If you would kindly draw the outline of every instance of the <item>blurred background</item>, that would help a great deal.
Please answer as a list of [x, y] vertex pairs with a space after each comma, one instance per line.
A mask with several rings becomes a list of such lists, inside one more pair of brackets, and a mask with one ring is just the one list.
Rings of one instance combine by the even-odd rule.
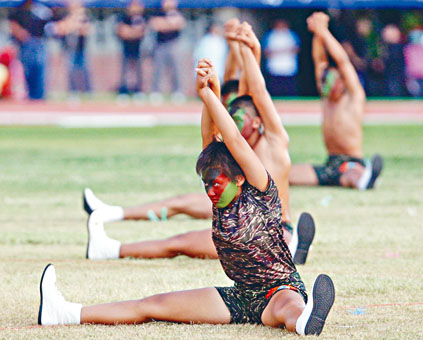
[[[270, 93], [275, 97], [317, 97], [311, 55], [311, 34], [307, 31], [306, 18], [316, 10], [324, 10], [331, 16], [330, 29], [345, 48], [358, 72], [368, 97], [423, 97], [423, 0], [410, 1], [286, 0], [222, 0], [182, 1], [168, 0], [160, 1], [136, 0], [4, 1], [0, 1], [0, 87], [2, 100], [63, 100], [76, 103], [94, 98], [113, 100], [123, 104], [129, 100], [155, 104], [163, 102], [183, 103], [195, 97], [194, 84], [194, 66], [197, 59], [206, 56], [211, 58], [222, 76], [227, 49], [223, 26], [226, 20], [236, 17], [251, 24], [262, 44], [262, 70], [266, 78]], [[275, 81], [284, 81], [290, 84], [284, 90], [274, 86]], [[168, 14], [174, 22], [168, 27], [160, 20]]]

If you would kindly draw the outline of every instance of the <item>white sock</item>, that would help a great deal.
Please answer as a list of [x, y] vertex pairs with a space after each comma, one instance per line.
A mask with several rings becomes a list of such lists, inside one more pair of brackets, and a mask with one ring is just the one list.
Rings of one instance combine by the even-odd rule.
[[292, 256], [293, 259], [294, 257], [297, 249], [298, 243], [298, 237], [297, 228], [296, 228], [293, 233], [291, 240], [288, 246], [289, 249]]
[[66, 311], [64, 314], [63, 321], [61, 324], [68, 324], [66, 325], [75, 324], [80, 324], [81, 312], [82, 308], [82, 304], [77, 303], [67, 302]]
[[296, 332], [301, 335], [305, 335], [305, 328], [310, 317], [313, 307], [313, 291], [311, 291], [310, 295], [309, 293], [308, 301], [302, 313], [297, 320], [296, 325]]
[[105, 223], [110, 222], [120, 221], [124, 219], [124, 211], [122, 207], [118, 206], [113, 206], [104, 204], [103, 206], [96, 210], [101, 210], [102, 214], [103, 220]]
[[366, 165], [363, 173], [360, 178], [358, 182], [357, 187], [360, 190], [366, 190], [367, 188], [367, 186], [371, 178], [372, 174], [372, 165], [370, 161], [366, 161]]

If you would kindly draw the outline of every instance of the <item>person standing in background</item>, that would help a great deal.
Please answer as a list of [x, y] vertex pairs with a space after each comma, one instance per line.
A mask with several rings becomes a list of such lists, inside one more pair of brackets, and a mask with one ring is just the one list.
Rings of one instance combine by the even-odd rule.
[[294, 96], [298, 95], [297, 77], [298, 69], [298, 55], [301, 43], [297, 34], [291, 30], [287, 21], [283, 19], [276, 19], [271, 30], [265, 35], [262, 42], [265, 59], [265, 69], [267, 76], [267, 85], [269, 92], [272, 96]]
[[91, 32], [92, 25], [90, 21], [89, 13], [80, 0], [67, 0], [68, 10], [68, 14], [65, 19], [67, 23], [66, 32], [63, 37], [63, 41], [64, 47], [68, 54], [69, 80], [69, 87], [73, 94], [77, 92], [91, 92], [91, 83], [85, 55], [87, 37]]
[[186, 20], [177, 9], [178, 4], [176, 0], [162, 0], [162, 8], [150, 21], [151, 26], [157, 34], [155, 49], [153, 55], [154, 67], [153, 89], [150, 98], [153, 103], [157, 104], [163, 101], [163, 95], [160, 87], [161, 79], [163, 75], [163, 71], [167, 70], [171, 75], [171, 81], [172, 91], [171, 100], [175, 102], [185, 102], [185, 96], [182, 89], [181, 78], [181, 69], [179, 59], [179, 50], [180, 34], [186, 24]]
[[52, 20], [52, 11], [47, 7], [39, 3], [35, 3], [31, 0], [27, 0], [19, 7], [10, 13], [9, 17], [10, 25], [10, 31], [13, 38], [19, 45], [19, 56], [24, 69], [26, 83], [28, 90], [28, 94], [29, 98], [35, 100], [44, 99], [45, 95], [45, 66], [47, 57], [45, 43], [45, 28], [48, 22]]
[[[118, 95], [127, 95], [133, 93], [138, 97], [143, 97], [142, 86], [140, 47], [141, 42], [145, 34], [146, 24], [143, 14], [144, 10], [143, 4], [141, 0], [132, 0], [127, 7], [125, 12], [119, 17], [116, 32], [122, 44], [122, 64], [120, 85], [118, 91]], [[132, 73], [135, 77], [135, 86], [129, 86], [129, 75]]]
[[222, 25], [216, 22], [212, 22], [208, 27], [207, 32], [199, 41], [197, 46], [194, 51], [195, 64], [201, 59], [207, 57], [213, 61], [214, 67], [216, 71], [220, 81], [223, 83], [224, 77], [226, 58], [228, 51], [228, 47], [226, 41], [224, 37], [224, 29]]

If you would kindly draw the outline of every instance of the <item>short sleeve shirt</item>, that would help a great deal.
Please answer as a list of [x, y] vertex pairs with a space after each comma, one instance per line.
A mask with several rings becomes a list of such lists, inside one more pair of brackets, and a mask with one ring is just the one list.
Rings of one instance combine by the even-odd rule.
[[39, 4], [34, 4], [28, 9], [18, 8], [12, 11], [9, 16], [9, 20], [17, 22], [20, 26], [29, 32], [31, 36], [39, 38], [43, 37], [44, 33], [44, 28], [47, 23], [52, 19], [52, 11], [47, 7], [43, 5]]
[[[130, 57], [138, 58], [140, 54], [140, 50], [141, 38], [135, 39], [122, 39], [123, 49], [125, 56]], [[144, 17], [141, 15], [130, 15], [125, 12], [118, 18], [118, 24], [123, 24], [131, 26], [144, 26], [145, 28], [146, 23]]]
[[[180, 30], [172, 30], [174, 31], [161, 32], [157, 32], [157, 41], [160, 45], [160, 43], [165, 43], [173, 40], [179, 37], [180, 33]], [[180, 12], [175, 9], [170, 11], [166, 12], [162, 10], [156, 13], [156, 16], [160, 17], [164, 17], [179, 16]]]
[[291, 255], [284, 240], [283, 227], [281, 220], [281, 204], [276, 186], [270, 175], [267, 189], [263, 192], [254, 187], [247, 182], [244, 183], [242, 192], [236, 201], [230, 206], [223, 208], [213, 207], [213, 240], [216, 247], [221, 264], [227, 276], [238, 284], [252, 288], [260, 287], [275, 282], [291, 282], [294, 276], [300, 279], [299, 275], [291, 275], [297, 272]]

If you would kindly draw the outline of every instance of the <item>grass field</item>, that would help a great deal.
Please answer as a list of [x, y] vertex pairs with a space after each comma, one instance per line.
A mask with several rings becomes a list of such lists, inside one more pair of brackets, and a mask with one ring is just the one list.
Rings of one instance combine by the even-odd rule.
[[[185, 192], [203, 190], [193, 168], [200, 149], [199, 127], [157, 127], [137, 129], [110, 129], [1, 128], [0, 136], [0, 339], [133, 339], [294, 339], [298, 337], [283, 330], [254, 325], [182, 325], [160, 322], [138, 325], [108, 327], [87, 325], [79, 326], [36, 327], [39, 302], [39, 282], [43, 268], [50, 262], [55, 264], [58, 276], [58, 285], [67, 300], [89, 304], [139, 298], [168, 291], [230, 284], [217, 261], [190, 259], [182, 256], [174, 259], [146, 260], [131, 259], [93, 262], [85, 260], [86, 240], [86, 215], [82, 208], [81, 194], [84, 187], [89, 185], [105, 202], [127, 206], [159, 199]], [[307, 264], [298, 269], [309, 290], [317, 274], [324, 272], [333, 278], [337, 292], [335, 304], [321, 338], [330, 339], [423, 339], [423, 289], [423, 125], [410, 126], [365, 126], [364, 151], [368, 156], [377, 151], [385, 157], [385, 168], [377, 189], [365, 192], [336, 188], [291, 188], [291, 208], [295, 223], [301, 211], [309, 211], [316, 218], [317, 234]], [[122, 241], [131, 241], [166, 237], [181, 232], [211, 226], [211, 221], [199, 221], [179, 216], [166, 222], [121, 222], [106, 225], [107, 234]], [[290, 152], [293, 162], [322, 162], [326, 157], [318, 127], [288, 127], [291, 140]]]

